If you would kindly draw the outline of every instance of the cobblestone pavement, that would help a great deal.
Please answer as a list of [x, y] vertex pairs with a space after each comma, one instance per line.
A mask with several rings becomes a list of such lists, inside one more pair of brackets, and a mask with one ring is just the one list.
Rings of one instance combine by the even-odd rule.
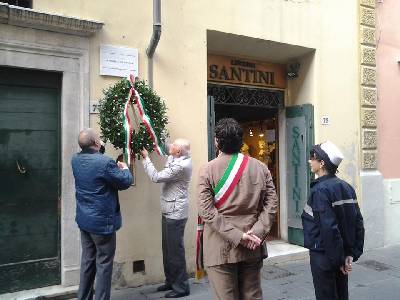
[[[355, 300], [396, 300], [400, 299], [400, 245], [367, 251], [355, 265], [349, 280], [349, 287], [350, 299]], [[305, 260], [273, 264], [264, 266], [262, 272], [262, 280], [263, 298], [269, 300], [308, 300], [315, 299], [314, 294], [309, 264], [309, 260]], [[163, 298], [164, 293], [156, 293], [156, 285], [135, 288], [131, 288], [120, 290], [114, 290], [112, 294], [112, 300], [126, 300], [130, 299], [134, 300], [157, 299]], [[182, 299], [213, 299], [211, 289], [206, 279], [201, 283], [191, 280], [191, 295]]]

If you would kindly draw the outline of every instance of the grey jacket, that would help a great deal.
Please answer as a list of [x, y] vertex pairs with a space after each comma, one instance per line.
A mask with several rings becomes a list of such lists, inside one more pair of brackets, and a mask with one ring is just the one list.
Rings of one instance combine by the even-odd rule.
[[169, 155], [164, 169], [158, 172], [149, 158], [143, 159], [144, 170], [151, 180], [156, 183], [163, 182], [160, 203], [161, 201], [161, 211], [164, 216], [171, 219], [184, 219], [188, 218], [188, 187], [191, 179], [192, 169], [192, 162], [190, 157], [186, 156], [182, 156], [178, 158], [175, 158]]

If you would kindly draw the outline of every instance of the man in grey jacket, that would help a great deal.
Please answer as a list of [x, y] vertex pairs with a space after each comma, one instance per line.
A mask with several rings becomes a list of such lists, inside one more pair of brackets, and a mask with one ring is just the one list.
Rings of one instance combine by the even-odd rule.
[[172, 290], [165, 294], [165, 298], [179, 298], [189, 295], [190, 291], [186, 269], [186, 265], [184, 243], [184, 231], [188, 216], [188, 187], [191, 179], [192, 169], [192, 164], [190, 156], [190, 145], [188, 141], [184, 139], [177, 139], [168, 147], [169, 155], [165, 166], [163, 170], [157, 171], [150, 159], [146, 150], [142, 150], [144, 170], [151, 180], [156, 183], [162, 183], [161, 205], [162, 219], [162, 241], [163, 261], [165, 277], [165, 284], [158, 287], [157, 291], [165, 291]]

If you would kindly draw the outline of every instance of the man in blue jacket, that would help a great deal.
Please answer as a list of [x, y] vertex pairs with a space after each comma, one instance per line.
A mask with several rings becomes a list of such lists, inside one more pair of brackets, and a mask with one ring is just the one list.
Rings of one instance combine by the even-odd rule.
[[94, 280], [96, 276], [95, 300], [106, 300], [110, 299], [111, 280], [113, 263], [116, 246], [116, 232], [121, 226], [121, 216], [118, 198], [118, 190], [128, 189], [132, 182], [132, 176], [126, 164], [122, 162], [117, 163], [110, 158], [100, 153], [101, 142], [97, 133], [93, 129], [89, 128], [81, 131], [79, 135], [78, 142], [82, 151], [74, 155], [71, 162], [75, 180], [76, 194], [76, 220], [81, 232], [82, 255], [81, 260], [80, 282], [78, 294], [78, 300], [93, 300], [93, 291]]
[[337, 168], [344, 157], [341, 151], [330, 141], [312, 147], [309, 163], [312, 172], [319, 176], [311, 185], [310, 196], [302, 214], [304, 237], [304, 244], [310, 251], [310, 262], [316, 298], [318, 300], [348, 300], [348, 274], [352, 269], [352, 262], [357, 260], [363, 252], [364, 236], [363, 219], [357, 201], [354, 189], [346, 182], [336, 177]]

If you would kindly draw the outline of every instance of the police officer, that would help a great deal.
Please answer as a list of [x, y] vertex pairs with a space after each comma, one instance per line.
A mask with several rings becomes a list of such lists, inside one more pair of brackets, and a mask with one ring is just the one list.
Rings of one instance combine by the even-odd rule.
[[304, 244], [310, 251], [310, 262], [316, 298], [318, 300], [341, 300], [348, 299], [348, 274], [352, 269], [352, 262], [357, 260], [363, 252], [364, 236], [363, 219], [356, 198], [355, 190], [346, 182], [335, 176], [337, 169], [343, 158], [341, 151], [331, 142], [327, 141], [321, 144], [313, 146], [310, 152], [310, 158], [309, 162], [312, 172], [319, 177], [311, 183], [311, 192], [302, 214], [302, 220], [304, 232]]

